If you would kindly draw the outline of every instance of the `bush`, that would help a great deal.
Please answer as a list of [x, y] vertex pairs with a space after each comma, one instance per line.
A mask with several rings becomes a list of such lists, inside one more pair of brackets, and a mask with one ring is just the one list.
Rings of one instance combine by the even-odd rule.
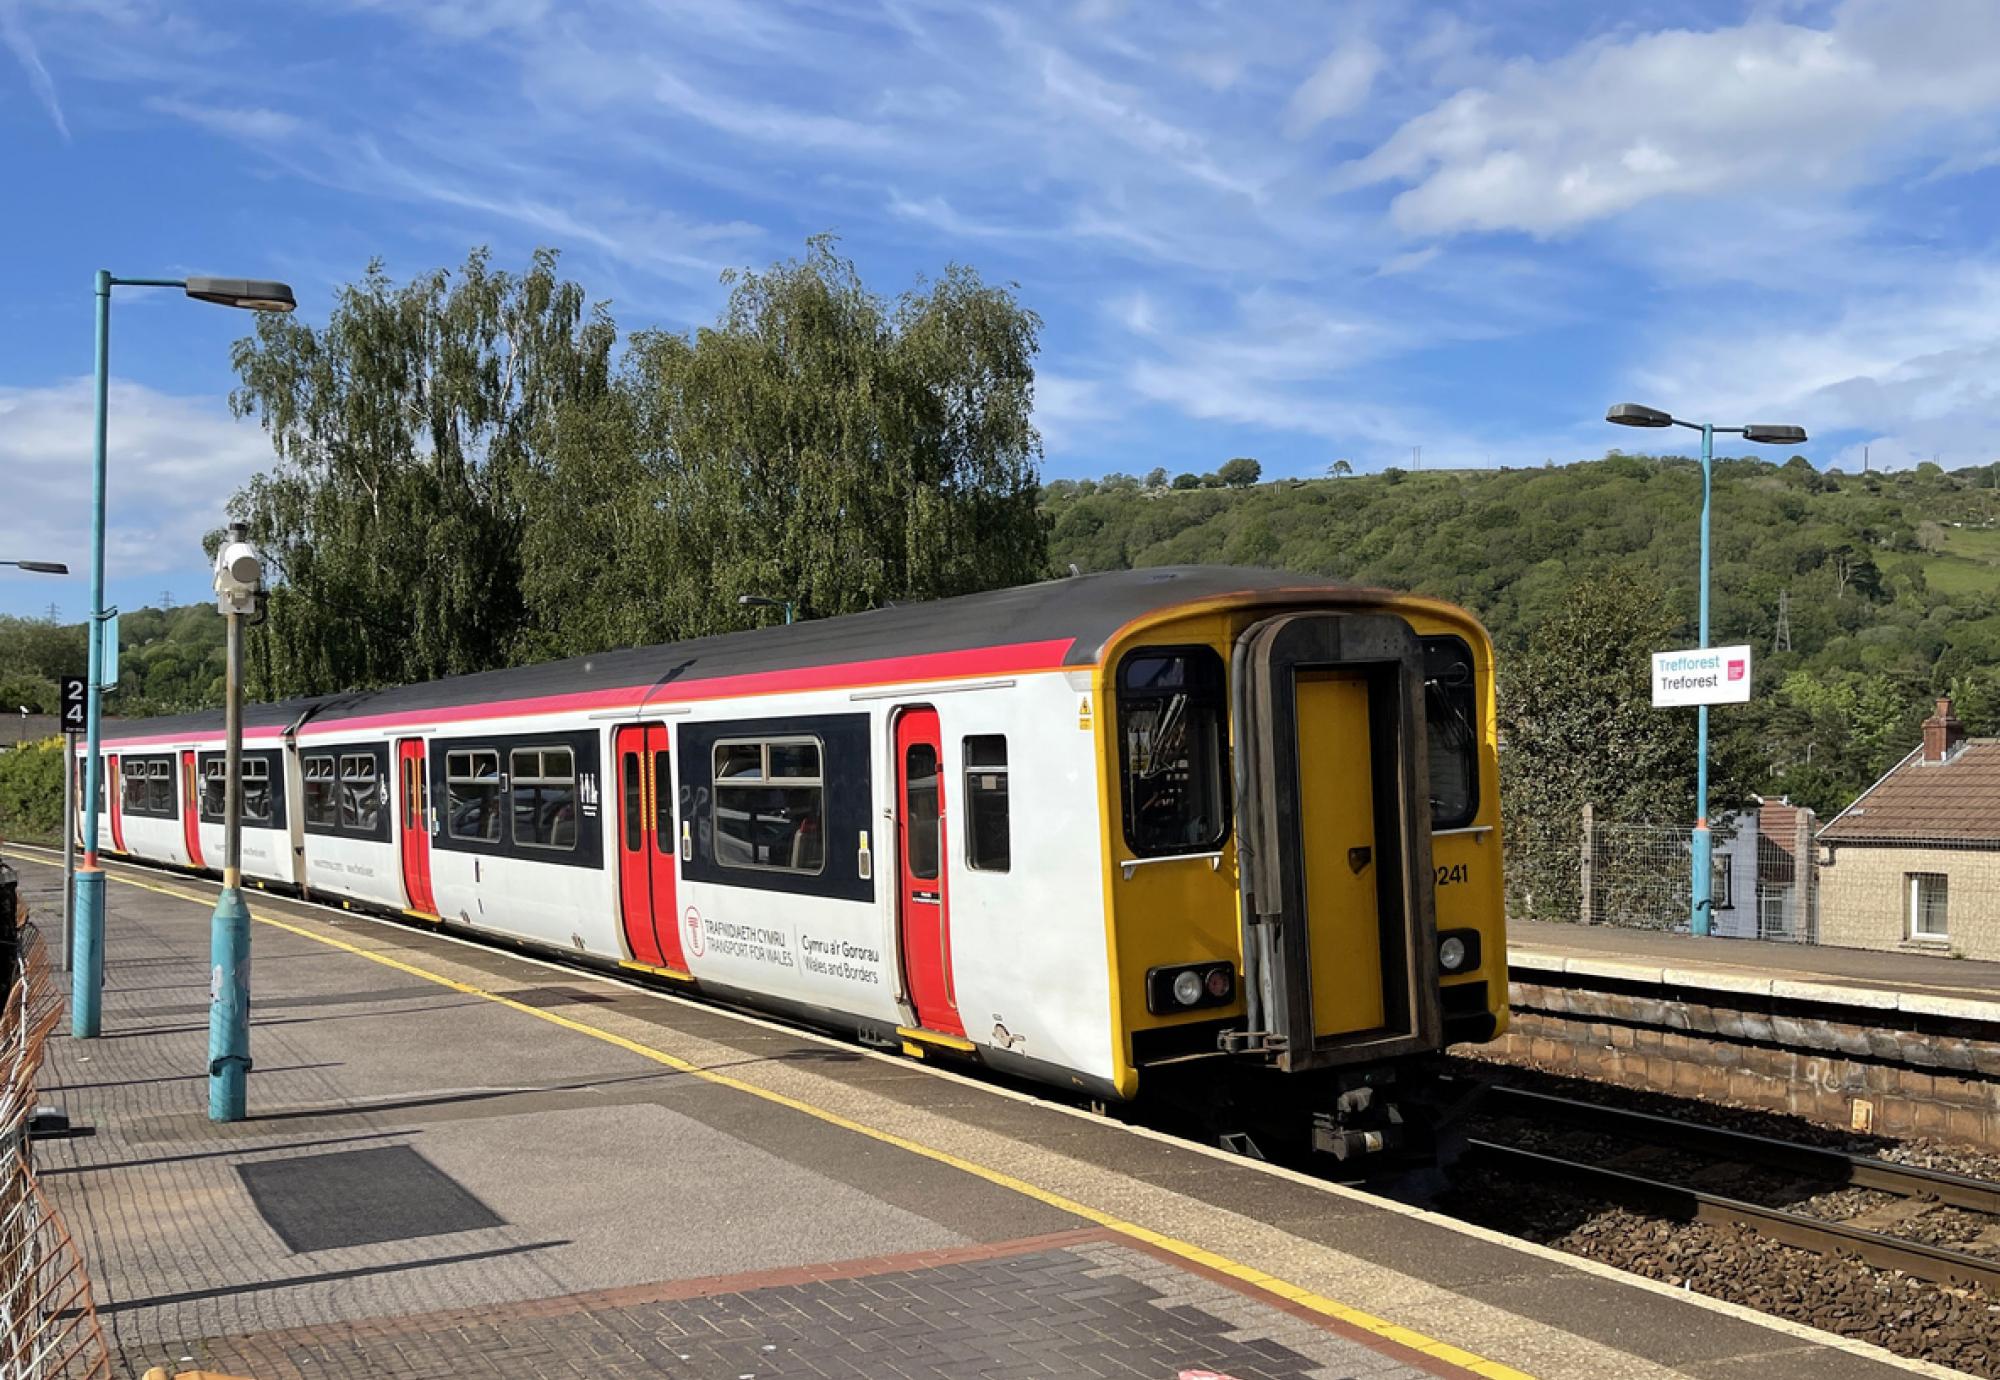
[[43, 742], [23, 745], [0, 755], [0, 837], [20, 837], [46, 840], [60, 837], [62, 812], [64, 749], [61, 737], [53, 737]]

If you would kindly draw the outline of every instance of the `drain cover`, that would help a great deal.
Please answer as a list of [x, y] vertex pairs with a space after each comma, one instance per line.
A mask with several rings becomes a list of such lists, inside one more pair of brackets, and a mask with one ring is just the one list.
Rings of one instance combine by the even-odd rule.
[[293, 1253], [301, 1253], [504, 1226], [503, 1220], [458, 1183], [408, 1146], [393, 1146], [240, 1164], [236, 1167], [260, 1215]]

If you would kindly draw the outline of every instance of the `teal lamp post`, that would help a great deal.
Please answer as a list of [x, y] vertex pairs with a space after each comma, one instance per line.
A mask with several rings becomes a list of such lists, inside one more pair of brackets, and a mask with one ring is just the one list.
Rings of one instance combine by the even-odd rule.
[[111, 290], [119, 286], [180, 288], [192, 299], [251, 310], [289, 312], [296, 306], [292, 288], [280, 282], [202, 277], [182, 279], [122, 278], [100, 269], [95, 276], [95, 399], [91, 589], [91, 613], [87, 643], [86, 776], [84, 802], [84, 857], [72, 883], [76, 949], [73, 955], [72, 1035], [92, 1039], [100, 1034], [104, 941], [104, 876], [97, 857], [100, 790], [104, 790], [100, 750], [104, 607], [109, 329]]
[[784, 624], [789, 625], [794, 622], [794, 606], [791, 601], [755, 594], [739, 595], [738, 606], [749, 607], [767, 607], [783, 610]]
[[[1742, 435], [1748, 441], [1769, 444], [1803, 444], [1808, 436], [1801, 427], [1781, 425], [1752, 425], [1725, 427], [1687, 421], [1642, 405], [1627, 403], [1611, 406], [1605, 420], [1615, 424], [1646, 428], [1685, 427], [1702, 432], [1702, 499], [1699, 552], [1699, 646], [1705, 650], [1710, 644], [1709, 594], [1711, 566], [1711, 520], [1713, 437], [1717, 433]], [[1698, 936], [1710, 935], [1712, 919], [1712, 836], [1708, 821], [1708, 767], [1709, 705], [1697, 706], [1697, 794], [1696, 819], [1691, 838], [1691, 931]]]

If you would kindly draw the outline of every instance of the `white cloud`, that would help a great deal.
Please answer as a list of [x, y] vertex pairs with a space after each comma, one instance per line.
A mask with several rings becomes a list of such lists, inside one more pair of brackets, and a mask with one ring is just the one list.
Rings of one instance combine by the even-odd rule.
[[[268, 438], [254, 422], [232, 420], [221, 399], [174, 396], [114, 378], [110, 388], [107, 466], [107, 580], [156, 576], [179, 578], [206, 566], [201, 538], [224, 521], [226, 501], [252, 474], [275, 463]], [[45, 387], [0, 389], [0, 473], [7, 477], [0, 506], [0, 551], [67, 561], [73, 572], [86, 570], [90, 547], [93, 391], [91, 378], [82, 377]]]
[[181, 119], [218, 134], [247, 142], [271, 142], [289, 139], [300, 130], [302, 122], [295, 116], [263, 107], [237, 108], [207, 105], [171, 98], [158, 98], [147, 102], [153, 110]]
[[1366, 100], [1384, 60], [1381, 50], [1365, 39], [1355, 39], [1339, 44], [1295, 91], [1285, 112], [1285, 131], [1292, 139], [1301, 137], [1325, 121], [1353, 111]]
[[0, 34], [20, 64], [36, 97], [41, 103], [65, 141], [70, 138], [67, 123], [51, 77], [40, 56], [37, 46], [21, 21], [17, 0], [0, 0]]
[[1591, 42], [1555, 59], [1504, 63], [1484, 85], [1463, 88], [1405, 124], [1344, 174], [1346, 185], [1404, 184], [1391, 209], [1396, 224], [1415, 233], [1513, 230], [1556, 235], [1666, 196], [1796, 195], [1813, 188], [1847, 189], [1880, 174], [1886, 162], [1909, 157], [1908, 137], [1943, 121], [2000, 109], [2000, 7], [1987, 0], [1845, 0], [1824, 29], [1758, 15], [1741, 25], [1705, 31], [1672, 30]]

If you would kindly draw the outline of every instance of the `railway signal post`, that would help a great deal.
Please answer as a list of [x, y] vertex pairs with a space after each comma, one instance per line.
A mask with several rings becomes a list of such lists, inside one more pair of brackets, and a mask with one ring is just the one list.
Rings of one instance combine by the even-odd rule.
[[244, 618], [255, 611], [262, 592], [262, 563], [240, 524], [232, 525], [215, 561], [214, 584], [219, 609], [227, 622], [224, 807], [224, 877], [211, 925], [211, 999], [209, 1053], [209, 1118], [219, 1122], [239, 1121], [246, 1115], [246, 1084], [249, 1067], [250, 937], [248, 911], [241, 892], [242, 742], [242, 633]]

